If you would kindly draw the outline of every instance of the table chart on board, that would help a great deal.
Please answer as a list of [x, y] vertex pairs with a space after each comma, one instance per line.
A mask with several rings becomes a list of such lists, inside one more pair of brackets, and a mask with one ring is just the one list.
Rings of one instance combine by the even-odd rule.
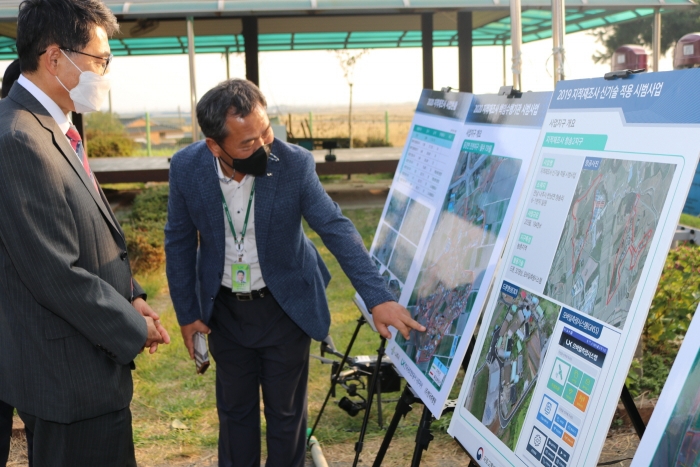
[[438, 186], [447, 169], [447, 163], [454, 140], [455, 134], [448, 132], [415, 125], [408, 146], [407, 151], [401, 166], [399, 180], [407, 184], [414, 190], [431, 199], [435, 199]]

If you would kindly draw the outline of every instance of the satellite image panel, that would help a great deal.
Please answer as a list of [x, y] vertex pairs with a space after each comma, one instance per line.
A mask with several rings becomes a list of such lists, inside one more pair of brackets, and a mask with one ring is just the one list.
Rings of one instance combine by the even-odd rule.
[[474, 304], [507, 210], [522, 162], [517, 159], [462, 152], [446, 196], [417, 281], [407, 307], [414, 318], [428, 328], [425, 333], [412, 332], [408, 342], [399, 335], [396, 342], [436, 388], [440, 389], [445, 368], [449, 368]]
[[[560, 309], [557, 304], [507, 282], [508, 287], [502, 287], [477, 364], [475, 372], [465, 402], [465, 408], [512, 450], [515, 448], [530, 402]], [[503, 292], [504, 288], [510, 289], [512, 293]]]
[[624, 326], [672, 180], [676, 165], [669, 164], [611, 159], [602, 159], [597, 170], [582, 170], [564, 228], [544, 290], [546, 295], [618, 328]]

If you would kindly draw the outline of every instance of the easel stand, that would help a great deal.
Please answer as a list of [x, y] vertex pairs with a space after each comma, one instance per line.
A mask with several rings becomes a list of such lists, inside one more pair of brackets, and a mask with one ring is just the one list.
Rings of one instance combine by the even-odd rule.
[[[397, 405], [395, 412], [373, 464], [373, 467], [380, 467], [382, 463], [401, 418], [406, 416], [412, 409], [413, 403], [423, 403], [410, 386], [407, 383]], [[411, 466], [416, 467], [420, 465], [423, 451], [426, 451], [434, 437], [431, 431], [431, 425], [435, 419], [428, 408], [424, 406], [417, 432]], [[443, 414], [455, 410], [455, 401], [447, 401]]]
[[620, 398], [623, 404], [633, 426], [640, 440], [645, 432], [646, 426], [637, 408], [633, 398], [625, 383], [623, 387]]
[[[372, 373], [368, 388], [368, 393], [363, 421], [360, 430], [360, 436], [355, 446], [356, 455], [354, 460], [353, 467], [357, 466], [363, 447], [363, 443], [370, 417], [373, 400], [376, 392], [377, 394], [377, 400], [379, 425], [382, 426], [381, 386], [379, 382], [382, 363], [385, 352], [386, 339], [381, 337], [379, 349], [377, 351], [377, 360]], [[335, 396], [335, 389], [341, 374], [349, 358], [353, 346], [357, 336], [363, 324], [367, 322], [362, 315], [357, 321], [357, 325], [346, 350], [336, 371], [332, 378], [331, 385], [314, 424], [307, 437], [307, 444], [308, 444], [316, 429], [331, 396]]]
[[[381, 365], [384, 354], [386, 342], [386, 338], [382, 337], [381, 338], [380, 346], [377, 352], [377, 359], [369, 385], [368, 392], [367, 403], [358, 441], [355, 445], [355, 449], [356, 453], [354, 458], [353, 467], [356, 467], [359, 461], [360, 454], [363, 448], [363, 443], [369, 421], [370, 414], [375, 391], [379, 386], [378, 382]], [[378, 406], [380, 425], [381, 427], [381, 397], [378, 397]]]

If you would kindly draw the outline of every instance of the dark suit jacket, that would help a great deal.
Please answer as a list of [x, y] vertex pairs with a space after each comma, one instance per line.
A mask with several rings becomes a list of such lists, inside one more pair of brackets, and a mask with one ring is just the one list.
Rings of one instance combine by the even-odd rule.
[[[328, 335], [330, 316], [325, 291], [330, 279], [330, 274], [313, 244], [303, 233], [302, 216], [334, 255], [369, 308], [394, 298], [372, 262], [357, 230], [325, 192], [316, 174], [312, 154], [300, 147], [275, 140], [272, 145], [272, 155], [267, 164], [267, 176], [256, 177], [254, 208], [256, 245], [264, 281], [285, 312], [312, 338], [320, 340]], [[213, 304], [220, 287], [225, 260], [225, 223], [221, 199], [221, 191], [212, 154], [204, 142], [197, 142], [176, 153], [171, 161], [168, 218], [165, 232], [166, 268], [173, 303], [181, 326], [200, 319], [207, 323], [212, 315]]]
[[[131, 276], [123, 233], [102, 193], [96, 191], [63, 133], [45, 108], [22, 85], [15, 85], [7, 98], [0, 102], [0, 399], [27, 413], [46, 420], [65, 423], [91, 418], [125, 408], [129, 405], [133, 389], [130, 364], [144, 345], [147, 334], [146, 322], [131, 305]], [[143, 291], [136, 285], [136, 296]]]

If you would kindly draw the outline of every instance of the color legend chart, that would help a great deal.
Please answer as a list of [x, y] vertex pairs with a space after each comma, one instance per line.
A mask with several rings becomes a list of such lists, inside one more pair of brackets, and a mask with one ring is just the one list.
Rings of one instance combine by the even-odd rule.
[[442, 178], [447, 175], [450, 153], [456, 134], [419, 125], [415, 125], [400, 169], [399, 181], [408, 185], [414, 190], [430, 199], [437, 199], [436, 194]]
[[527, 452], [537, 460], [543, 467], [566, 467], [571, 456], [587, 414], [590, 398], [596, 386], [608, 349], [589, 338], [565, 326], [560, 337], [557, 353], [550, 371], [545, 391], [541, 397], [539, 408], [536, 417], [537, 423], [532, 428], [531, 436], [526, 447]]

